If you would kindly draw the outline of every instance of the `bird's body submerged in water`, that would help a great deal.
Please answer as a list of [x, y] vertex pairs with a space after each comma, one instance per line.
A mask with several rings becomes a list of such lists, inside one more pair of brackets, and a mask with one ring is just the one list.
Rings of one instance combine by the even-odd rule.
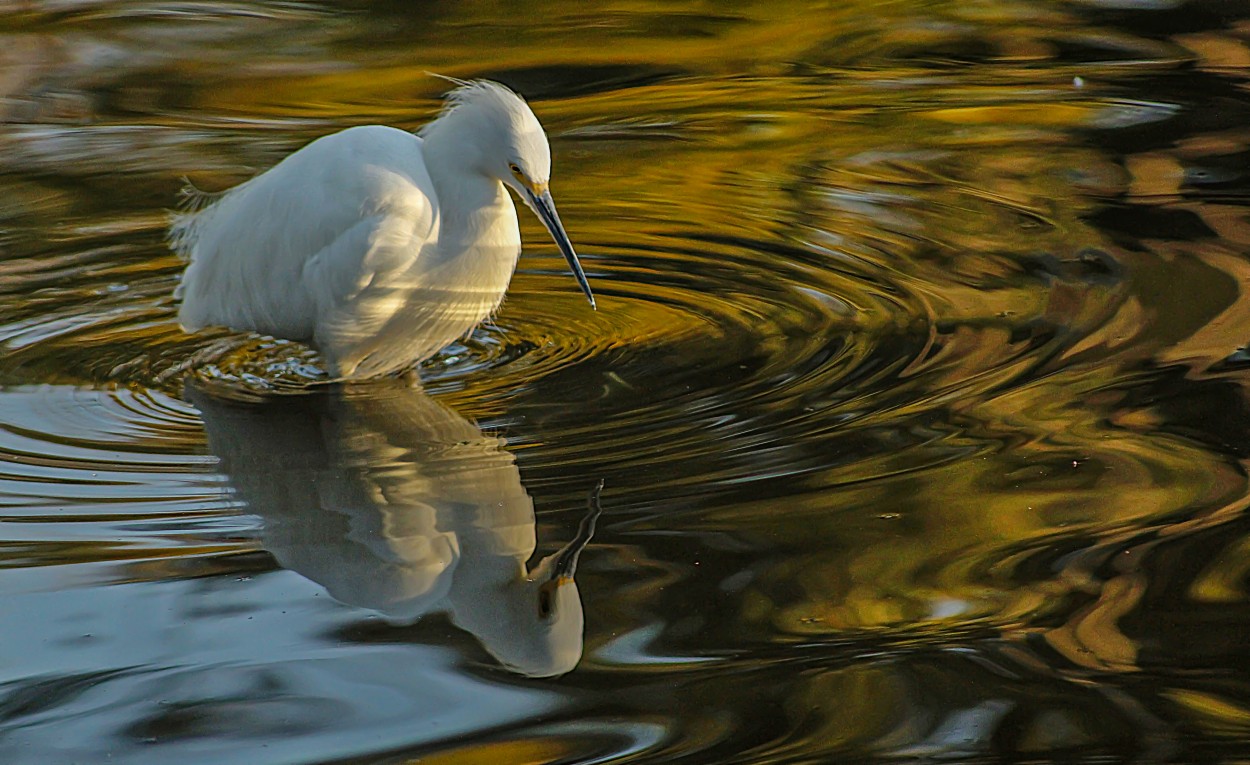
[[506, 185], [531, 207], [548, 228], [593, 306], [594, 300], [548, 191], [551, 163], [547, 139], [535, 115], [520, 97], [500, 84], [481, 81], [463, 84], [449, 95], [447, 109], [417, 135], [384, 126], [355, 127], [318, 139], [265, 172], [176, 219], [172, 231], [173, 246], [189, 263], [181, 283], [179, 321], [188, 332], [217, 325], [306, 342], [318, 349], [334, 378], [367, 378], [410, 368], [468, 332], [497, 309], [514, 271], [521, 248], [518, 220]]

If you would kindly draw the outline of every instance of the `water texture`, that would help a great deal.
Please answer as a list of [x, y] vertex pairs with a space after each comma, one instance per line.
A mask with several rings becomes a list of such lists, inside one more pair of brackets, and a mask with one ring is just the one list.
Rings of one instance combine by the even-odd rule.
[[[632, 3], [172, 2], [142, 0], [18, 0], [0, 7], [0, 763], [388, 763], [1245, 762], [1250, 755], [1250, 481], [1250, 7], [1220, 0]], [[592, 313], [536, 220], [522, 214], [526, 253], [499, 316], [422, 366], [422, 388], [400, 381], [298, 391], [319, 374], [316, 354], [296, 344], [221, 330], [182, 334], [172, 296], [181, 268], [164, 237], [184, 177], [211, 191], [243, 181], [319, 135], [378, 121], [413, 130], [436, 114], [445, 84], [426, 72], [497, 79], [525, 93], [553, 139], [555, 196], [600, 302]], [[562, 556], [580, 554], [575, 581], [541, 594], [527, 580]]]

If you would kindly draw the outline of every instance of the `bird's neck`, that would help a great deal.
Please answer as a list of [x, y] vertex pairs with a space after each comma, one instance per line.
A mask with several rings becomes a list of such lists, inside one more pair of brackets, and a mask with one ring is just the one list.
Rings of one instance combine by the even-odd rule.
[[481, 160], [480, 153], [472, 142], [464, 140], [463, 132], [456, 129], [453, 119], [442, 118], [429, 126], [422, 134], [424, 159], [437, 195], [440, 214], [440, 225], [443, 235], [456, 239], [462, 235], [469, 236], [494, 220], [502, 210], [510, 206], [510, 200], [501, 182], [476, 169]]

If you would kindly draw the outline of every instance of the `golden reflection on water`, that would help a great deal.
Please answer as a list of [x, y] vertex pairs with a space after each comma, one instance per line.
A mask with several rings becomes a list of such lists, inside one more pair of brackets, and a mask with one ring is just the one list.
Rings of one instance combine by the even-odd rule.
[[[412, 9], [400, 4], [111, 2], [25, 3], [0, 13], [0, 596], [32, 626], [0, 632], [0, 655], [22, 656], [0, 680], [0, 754], [104, 751], [142, 762], [180, 760], [197, 745], [229, 762], [262, 741], [287, 762], [350, 757], [533, 761], [648, 758], [746, 762], [919, 757], [1205, 758], [1244, 744], [1250, 683], [1244, 672], [1247, 367], [1247, 24], [1235, 8], [1111, 9], [1076, 3], [740, 3], [730, 7], [470, 3]], [[554, 140], [556, 198], [602, 302], [591, 314], [534, 221], [522, 218], [527, 254], [499, 317], [422, 369], [427, 396], [363, 389], [338, 404], [247, 406], [222, 419], [213, 400], [184, 401], [183, 382], [284, 393], [310, 379], [316, 355], [293, 344], [220, 332], [190, 337], [177, 330], [171, 296], [180, 267], [162, 241], [181, 175], [213, 190], [240, 182], [321, 133], [372, 121], [414, 128], [436, 112], [442, 84], [426, 72], [500, 78], [527, 94]], [[466, 473], [460, 505], [504, 474], [523, 543], [492, 547], [514, 572], [574, 538], [588, 487], [605, 478], [602, 523], [578, 576], [586, 629], [579, 667], [556, 683], [497, 673], [500, 637], [486, 605], [472, 625], [430, 600], [397, 625], [377, 622], [378, 606], [333, 584], [353, 566], [340, 559], [305, 577], [272, 529], [315, 530], [301, 503], [315, 495], [329, 516], [369, 496], [379, 559], [401, 566], [407, 530], [431, 513], [454, 527], [456, 500], [428, 473], [429, 427], [409, 422], [413, 411], [441, 412], [492, 467]], [[326, 464], [308, 476], [273, 465], [314, 452]], [[464, 528], [457, 560], [482, 565]]]

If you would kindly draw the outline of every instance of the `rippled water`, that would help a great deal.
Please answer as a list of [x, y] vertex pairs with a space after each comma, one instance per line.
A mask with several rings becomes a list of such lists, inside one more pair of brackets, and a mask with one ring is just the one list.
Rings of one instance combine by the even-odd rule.
[[[0, 9], [0, 740], [2, 763], [642, 762], [787, 763], [905, 760], [1122, 762], [1240, 761], [1250, 743], [1250, 484], [1250, 298], [1250, 10], [1229, 2], [972, 2], [675, 4], [207, 2], [24, 0]], [[181, 267], [163, 240], [182, 177], [213, 190], [239, 183], [317, 135], [378, 121], [414, 129], [437, 111], [442, 84], [424, 72], [499, 79], [526, 94], [554, 140], [556, 198], [601, 302], [591, 313], [536, 220], [522, 216], [527, 253], [498, 318], [423, 366], [424, 390], [397, 381], [292, 394], [319, 362], [298, 345], [220, 331], [184, 336], [171, 298]], [[543, 595], [526, 579], [581, 549], [576, 581]]]

